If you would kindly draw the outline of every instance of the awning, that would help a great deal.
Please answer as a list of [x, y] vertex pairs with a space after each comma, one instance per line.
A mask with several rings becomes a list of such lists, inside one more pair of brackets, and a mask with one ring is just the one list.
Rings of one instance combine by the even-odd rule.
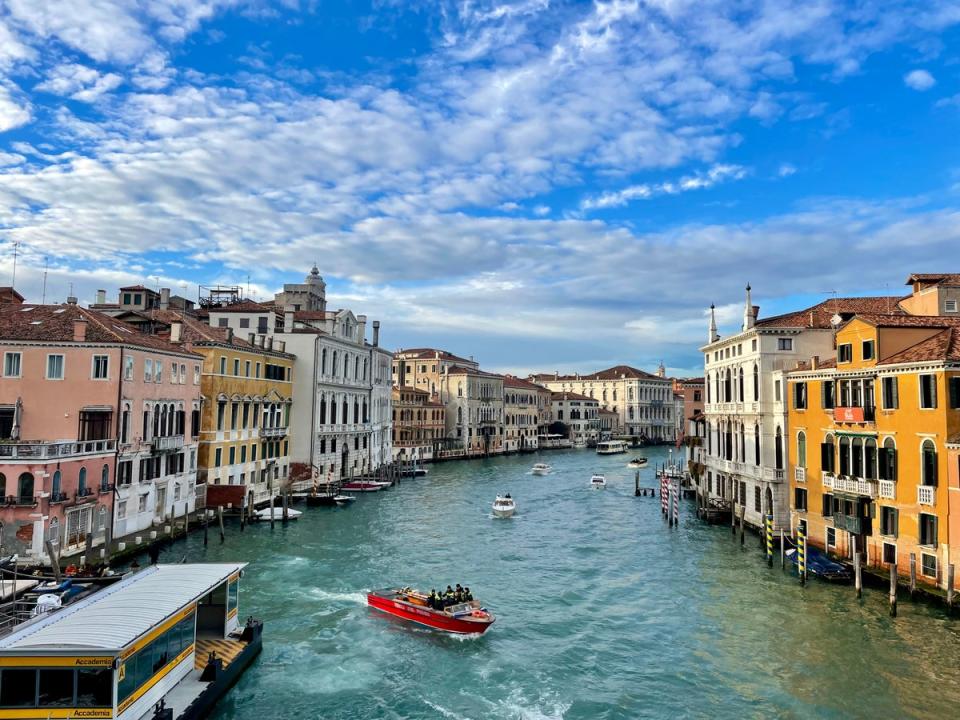
[[837, 436], [856, 437], [877, 438], [879, 433], [875, 432], [867, 432], [845, 431], [838, 430], [833, 432]]
[[81, 409], [82, 412], [113, 412], [114, 409], [113, 406], [107, 405], [91, 405], [87, 406], [83, 406]]

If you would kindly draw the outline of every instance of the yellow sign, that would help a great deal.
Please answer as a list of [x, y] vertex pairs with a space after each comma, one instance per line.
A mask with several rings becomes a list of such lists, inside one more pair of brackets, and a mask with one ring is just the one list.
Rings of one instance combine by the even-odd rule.
[[44, 656], [40, 657], [34, 656], [8, 656], [0, 658], [0, 667], [111, 667], [114, 661], [114, 656]]

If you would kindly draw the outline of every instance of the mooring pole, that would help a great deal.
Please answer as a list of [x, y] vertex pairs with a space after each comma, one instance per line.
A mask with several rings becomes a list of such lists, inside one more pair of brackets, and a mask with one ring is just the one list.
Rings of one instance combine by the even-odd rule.
[[801, 585], [805, 585], [806, 581], [806, 541], [805, 532], [802, 527], [798, 527], [797, 532], [797, 548], [798, 572]]
[[208, 512], [206, 508], [204, 508], [203, 513], [203, 530], [204, 534], [203, 538], [204, 546], [208, 546], [208, 534], [209, 516]]
[[223, 506], [219, 505], [217, 510], [219, 526], [221, 541], [221, 543], [225, 542], [225, 536], [223, 518]]
[[916, 553], [910, 553], [910, 581], [909, 588], [910, 598], [913, 599], [916, 592]]
[[769, 514], [765, 518], [765, 535], [766, 545], [767, 565], [772, 568], [773, 564], [773, 516]]
[[949, 564], [947, 570], [947, 603], [949, 611], [953, 609], [954, 599], [954, 564]]
[[740, 542], [741, 548], [745, 543], [745, 506], [741, 504], [740, 515]]
[[897, 617], [897, 568], [895, 563], [891, 563], [889, 571], [890, 586], [889, 595], [890, 617]]
[[782, 527], [780, 530], [780, 549], [781, 569], [785, 571], [785, 533]]

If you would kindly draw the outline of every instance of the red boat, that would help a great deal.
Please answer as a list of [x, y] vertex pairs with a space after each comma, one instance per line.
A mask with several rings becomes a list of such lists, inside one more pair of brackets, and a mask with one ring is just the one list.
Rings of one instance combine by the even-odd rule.
[[429, 607], [427, 595], [416, 590], [404, 589], [382, 589], [368, 592], [367, 599], [370, 606], [397, 617], [445, 632], [460, 634], [483, 634], [495, 620], [494, 616], [482, 607], [478, 601], [471, 601], [452, 606], [442, 610], [436, 610]]
[[387, 482], [358, 480], [341, 484], [340, 488], [342, 491], [363, 492], [376, 492], [384, 489], [390, 487], [391, 483]]

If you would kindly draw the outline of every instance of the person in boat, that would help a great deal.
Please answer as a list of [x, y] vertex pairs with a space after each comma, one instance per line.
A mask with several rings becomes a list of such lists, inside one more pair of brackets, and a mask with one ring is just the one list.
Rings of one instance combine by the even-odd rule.
[[442, 606], [445, 608], [449, 606], [454, 604], [454, 592], [451, 586], [448, 585], [443, 597]]
[[463, 602], [463, 597], [464, 593], [463, 589], [459, 583], [458, 583], [455, 590], [454, 597], [456, 604]]
[[440, 609], [440, 597], [435, 589], [431, 589], [431, 591], [428, 600], [429, 607], [432, 609]]
[[472, 592], [471, 594], [469, 587], [465, 587], [463, 595], [463, 602], [469, 602], [473, 600]]

